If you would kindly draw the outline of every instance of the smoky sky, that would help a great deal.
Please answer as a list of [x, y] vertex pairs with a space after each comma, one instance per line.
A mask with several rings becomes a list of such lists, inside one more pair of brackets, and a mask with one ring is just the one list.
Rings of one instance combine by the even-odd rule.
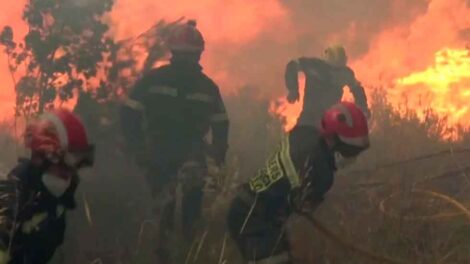
[[[443, 2], [439, 0], [265, 0], [261, 1], [245, 0], [230, 1], [210, 0], [191, 1], [185, 0], [143, 0], [139, 1], [129, 0], [117, 0], [109, 19], [111, 34], [115, 33], [120, 38], [135, 36], [144, 31], [160, 19], [177, 19], [181, 17], [196, 18], [208, 42], [208, 47], [203, 58], [203, 65], [207, 73], [215, 79], [224, 94], [238, 91], [243, 87], [248, 87], [265, 98], [275, 98], [285, 93], [283, 75], [284, 68], [289, 60], [301, 56], [319, 56], [327, 44], [335, 42], [344, 44], [352, 61], [357, 59], [371, 52], [371, 43], [376, 36], [390, 28], [400, 25], [405, 27], [418, 17], [426, 13], [431, 2]], [[9, 16], [7, 21], [1, 20], [3, 24], [12, 24], [18, 32], [25, 32], [26, 27], [20, 23], [21, 17], [20, 6], [24, 6], [24, 1], [2, 1], [0, 7], [7, 15], [12, 13], [7, 10], [15, 10], [15, 17]], [[5, 91], [12, 91], [6, 64], [2, 65], [0, 74]], [[468, 30], [463, 29], [459, 32], [462, 38], [469, 38]], [[6, 94], [1, 96], [3, 101], [8, 101]], [[79, 0], [84, 4], [94, 0]], [[14, 103], [14, 95], [9, 92], [12, 101]], [[463, 0], [454, 0], [463, 4]]]
[[[345, 45], [351, 58], [356, 58], [368, 52], [371, 39], [377, 34], [389, 27], [408, 23], [417, 16], [426, 12], [427, 1], [423, 0], [405, 1], [407, 0], [387, 1], [353, 0], [317, 0], [313, 1], [301, 0], [281, 0], [282, 5], [287, 11], [287, 19], [283, 22], [287, 25], [272, 24], [268, 34], [261, 34], [256, 40], [242, 46], [234, 47], [238, 50], [226, 50], [226, 46], [217, 47], [214, 60], [231, 74], [232, 78], [237, 85], [250, 84], [251, 89], [257, 88], [259, 93], [272, 97], [283, 93], [283, 75], [284, 67], [289, 60], [301, 56], [319, 56], [324, 48], [331, 43], [340, 43]], [[280, 40], [278, 35], [285, 35], [285, 40]]]
[[285, 5], [291, 10], [293, 20], [296, 27], [304, 29], [305, 34], [298, 37], [298, 50], [301, 54], [312, 50], [311, 42], [322, 44], [327, 36], [333, 34], [343, 32], [354, 24], [356, 28], [354, 34], [354, 44], [350, 51], [353, 56], [367, 51], [368, 45], [368, 40], [375, 34], [383, 30], [388, 26], [402, 23], [406, 23], [420, 13], [424, 13], [426, 8], [426, 1], [422, 0], [407, 1], [401, 0], [396, 1], [344, 0], [327, 0], [305, 1], [296, 0], [294, 1], [285, 1]]

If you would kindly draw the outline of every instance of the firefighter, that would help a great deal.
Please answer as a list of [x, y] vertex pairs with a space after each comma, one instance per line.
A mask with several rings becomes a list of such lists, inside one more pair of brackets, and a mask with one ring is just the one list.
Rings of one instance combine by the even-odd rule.
[[[182, 229], [184, 237], [189, 240], [193, 237], [194, 223], [200, 218], [203, 194], [203, 179], [206, 175], [206, 155], [212, 157], [217, 165], [223, 165], [228, 145], [228, 134], [229, 122], [219, 88], [203, 71], [199, 62], [206, 43], [193, 20], [178, 26], [172, 31], [167, 41], [172, 56], [169, 64], [150, 71], [138, 81], [129, 96], [122, 111], [122, 123], [126, 140], [140, 165], [146, 169], [148, 182], [157, 202], [165, 200], [164, 194], [170, 193], [169, 201], [160, 216], [160, 246], [158, 253], [161, 264], [170, 262], [169, 249], [164, 245], [172, 231], [172, 211], [175, 205], [174, 186], [178, 175], [187, 174], [188, 168], [192, 171], [193, 178], [184, 180], [182, 208]], [[205, 138], [209, 131], [211, 132], [211, 144]]]
[[258, 171], [256, 175], [246, 183], [241, 185], [239, 190], [230, 207], [228, 215], [228, 228], [242, 255], [247, 263], [271, 264], [292, 263], [289, 246], [284, 229], [287, 218], [293, 213], [299, 210], [305, 210], [305, 206], [313, 210], [323, 201], [326, 194], [333, 184], [336, 167], [335, 156], [339, 154], [345, 158], [354, 158], [368, 148], [369, 144], [367, 123], [365, 115], [354, 103], [342, 102], [331, 107], [324, 113], [319, 130], [311, 126], [298, 125], [291, 130], [278, 149], [267, 161], [265, 167]]
[[322, 59], [302, 57], [296, 60], [292, 60], [287, 64], [285, 74], [285, 83], [288, 90], [288, 94], [287, 99], [289, 103], [294, 103], [299, 100], [299, 95], [298, 72], [303, 72], [305, 76], [305, 86], [303, 104], [303, 109], [298, 120], [299, 125], [306, 125], [319, 126], [319, 122], [324, 111], [329, 107], [341, 101], [343, 94], [343, 87], [348, 86], [354, 97], [356, 104], [363, 110], [367, 117], [371, 116], [367, 103], [367, 99], [363, 87], [356, 78], [352, 69], [347, 66], [347, 56], [344, 47], [338, 45], [334, 45], [327, 48]]
[[79, 182], [78, 173], [79, 169], [93, 164], [93, 146], [89, 144], [85, 128], [76, 115], [67, 110], [60, 109], [46, 113], [27, 127], [25, 134], [25, 143], [27, 148], [31, 150], [30, 158], [20, 159], [18, 165], [0, 183], [0, 264], [46, 264], [53, 256], [55, 251], [63, 242], [66, 225], [66, 211], [74, 209], [76, 205], [74, 195]]

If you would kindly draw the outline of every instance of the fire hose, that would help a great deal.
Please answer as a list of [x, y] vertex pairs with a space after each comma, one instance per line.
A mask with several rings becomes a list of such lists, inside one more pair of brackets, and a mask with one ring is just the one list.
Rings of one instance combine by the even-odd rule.
[[[298, 196], [298, 200], [294, 199], [293, 206], [294, 213], [306, 219], [310, 224], [327, 238], [336, 244], [342, 247], [347, 250], [355, 253], [365, 258], [370, 260], [374, 263], [395, 264], [411, 264], [408, 262], [394, 259], [389, 257], [376, 254], [366, 249], [357, 246], [353, 243], [349, 241], [344, 240], [337, 234], [336, 234], [323, 225], [323, 224], [312, 216], [311, 213], [305, 211], [306, 198], [308, 195], [308, 190], [311, 183], [305, 183], [300, 190], [300, 195]], [[314, 208], [318, 206], [320, 204], [315, 204]], [[295, 206], [296, 203], [299, 206]]]
[[[337, 234], [336, 234], [323, 225], [321, 222], [314, 218], [311, 214], [300, 209], [296, 207], [295, 212], [296, 214], [304, 218], [315, 228], [327, 238], [345, 249], [355, 253], [376, 263], [397, 264], [409, 264], [410, 262], [403, 261], [385, 256], [376, 254], [366, 249], [357, 246], [353, 243], [349, 241], [344, 240]], [[457, 215], [465, 215], [470, 222], [470, 210], [466, 208], [463, 204], [452, 198], [446, 195], [437, 192], [426, 190], [418, 189], [410, 191], [413, 193], [418, 193], [426, 195], [443, 200], [452, 205], [462, 213]], [[384, 202], [388, 199], [384, 199], [380, 205], [380, 209], [384, 214], [388, 215], [384, 207]]]
[[470, 210], [466, 208], [463, 204], [454, 199], [449, 196], [437, 192], [426, 190], [419, 189], [410, 190], [412, 194], [413, 193], [421, 194], [433, 197], [445, 201], [450, 204], [460, 211], [459, 213], [443, 214], [436, 215], [432, 216], [422, 216], [416, 217], [400, 216], [393, 214], [389, 212], [385, 209], [385, 202], [390, 199], [398, 193], [394, 193], [385, 199], [381, 201], [379, 208], [382, 213], [390, 217], [403, 219], [404, 220], [431, 220], [446, 217], [451, 217], [464, 215], [470, 220]]
[[405, 164], [408, 163], [424, 160], [440, 156], [448, 154], [455, 154], [470, 153], [470, 148], [455, 149], [451, 148], [451, 149], [423, 155], [417, 156], [407, 159], [395, 161], [378, 165], [373, 168], [362, 170], [354, 170], [349, 173], [362, 173], [373, 172], [379, 169], [383, 169]]
[[380, 255], [374, 253], [369, 250], [356, 246], [353, 242], [347, 241], [343, 239], [337, 234], [336, 234], [323, 225], [321, 222], [316, 219], [310, 214], [303, 211], [299, 210], [295, 213], [304, 218], [315, 228], [327, 238], [335, 243], [340, 246], [347, 250], [355, 253], [365, 258], [370, 260], [374, 263], [397, 264], [411, 264], [407, 262]]

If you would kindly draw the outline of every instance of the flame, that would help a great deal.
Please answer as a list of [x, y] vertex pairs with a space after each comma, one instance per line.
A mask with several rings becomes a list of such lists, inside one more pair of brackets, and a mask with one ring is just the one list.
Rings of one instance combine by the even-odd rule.
[[[434, 113], [445, 119], [450, 127], [458, 125], [470, 128], [470, 110], [467, 102], [470, 96], [470, 55], [468, 49], [464, 48], [470, 39], [470, 6], [467, 1], [459, 0], [450, 1], [446, 0], [429, 0], [424, 12], [414, 17], [407, 23], [391, 25], [378, 33], [369, 40], [369, 49], [364, 55], [352, 58], [351, 67], [355, 72], [358, 79], [365, 85], [367, 94], [369, 87], [383, 87], [389, 100], [398, 111], [405, 102], [408, 109], [416, 109], [418, 116], [424, 119], [426, 110], [431, 108]], [[281, 103], [272, 105], [271, 112], [286, 121], [284, 126], [286, 130], [292, 127], [292, 122], [299, 113], [298, 105], [290, 105], [284, 100], [280, 99]], [[357, 24], [353, 22], [341, 33], [330, 34], [329, 39], [337, 42], [339, 38], [345, 40], [346, 48], [354, 47], [355, 36], [358, 32]]]
[[[202, 63], [207, 73], [222, 87], [222, 93], [233, 92], [245, 83], [232, 78], [227, 69], [230, 63], [226, 63], [221, 67], [222, 57], [236, 50], [240, 50], [245, 45], [257, 40], [260, 35], [269, 35], [273, 41], [283, 41], [288, 38], [287, 29], [289, 25], [289, 15], [280, 0], [266, 0], [260, 1], [244, 0], [230, 1], [208, 0], [193, 1], [185, 0], [162, 1], [146, 0], [137, 1], [131, 0], [116, 0], [113, 10], [106, 20], [111, 27], [111, 33], [118, 40], [137, 36], [152, 26], [161, 19], [174, 20], [184, 17], [198, 20], [198, 26], [206, 38], [207, 46]], [[14, 85], [9, 72], [5, 54], [0, 51], [0, 102], [0, 120], [9, 119], [13, 116], [15, 103]], [[22, 20], [22, 12], [27, 0], [19, 0], [17, 1], [0, 1], [0, 28], [6, 25], [12, 25], [15, 31], [15, 40], [20, 41], [27, 31], [27, 27]], [[277, 34], [281, 30], [286, 34]]]
[[[0, 121], [11, 119], [14, 114], [15, 100], [15, 95], [13, 81], [8, 68], [7, 58], [0, 47], [0, 117]], [[21, 19], [22, 15], [22, 11], [25, 4], [26, 0], [20, 0], [16, 1], [0, 1], [0, 31], [6, 25], [11, 24], [15, 26], [15, 40], [19, 40], [25, 34], [27, 29], [26, 26]]]
[[245, 0], [230, 1], [210, 0], [202, 0], [198, 1], [182, 0], [165, 1], [143, 0], [137, 2], [133, 0], [117, 0], [111, 15], [110, 20], [112, 33], [117, 39], [121, 39], [137, 35], [150, 28], [153, 24], [161, 19], [173, 21], [183, 17], [197, 20], [199, 30], [203, 33], [206, 43], [206, 49], [201, 60], [206, 73], [221, 87], [223, 94], [232, 94], [247, 83], [237, 78], [233, 78], [229, 70], [233, 65], [228, 57], [241, 53], [242, 49], [262, 36], [274, 42], [281, 42], [289, 39], [289, 30], [290, 24], [288, 12], [279, 0], [265, 0], [261, 1]]
[[417, 16], [407, 24], [393, 25], [380, 32], [371, 39], [369, 45], [369, 51], [364, 55], [354, 60], [351, 65], [359, 79], [371, 86], [386, 86], [393, 85], [396, 80], [415, 72], [421, 71], [434, 63], [435, 53], [447, 47], [463, 47], [467, 44], [463, 33], [467, 31], [470, 27], [470, 9], [465, 0], [430, 0], [425, 13]]
[[[328, 13], [328, 18], [337, 17], [342, 26], [328, 24], [333, 22], [325, 18], [312, 17], [306, 9], [319, 7], [308, 2], [290, 3], [279, 0], [266, 0], [260, 1], [244, 0], [230, 1], [208, 0], [193, 1], [185, 0], [162, 1], [146, 0], [139, 1], [127, 0], [116, 0], [114, 8], [106, 19], [111, 28], [111, 34], [118, 39], [133, 37], [143, 32], [160, 19], [175, 20], [181, 17], [196, 19], [207, 41], [207, 46], [202, 63], [206, 71], [219, 85], [226, 96], [248, 83], [262, 87], [265, 96], [273, 98], [283, 91], [282, 68], [289, 59], [296, 56], [315, 56], [309, 52], [325, 46], [330, 42], [343, 42], [350, 53], [351, 66], [359, 80], [367, 87], [385, 87], [391, 103], [397, 107], [403, 103], [403, 97], [407, 96], [408, 105], [420, 111], [425, 109], [424, 105], [431, 105], [440, 116], [448, 116], [449, 125], [470, 125], [469, 111], [463, 101], [470, 96], [468, 89], [468, 52], [463, 48], [470, 39], [470, 8], [467, 0], [428, 0], [418, 4], [403, 0], [385, 1], [373, 8], [388, 8], [387, 17], [379, 16], [363, 19], [363, 14], [343, 14], [335, 4], [321, 12]], [[0, 114], [0, 119], [12, 116], [15, 96], [4, 53], [0, 53]], [[0, 1], [0, 25], [10, 24], [14, 26], [17, 41], [21, 39], [27, 29], [21, 19], [22, 10], [27, 0], [15, 1]], [[270, 111], [286, 120], [286, 130], [294, 125], [302, 107], [301, 103], [287, 104], [284, 91], [282, 96], [272, 104]], [[371, 21], [383, 22], [380, 27], [370, 27]], [[336, 4], [346, 6], [350, 1], [345, 0]]]
[[430, 108], [441, 117], [446, 117], [450, 126], [459, 124], [466, 126], [470, 126], [470, 114], [468, 104], [468, 100], [470, 97], [470, 51], [466, 49], [456, 49], [444, 48], [435, 54], [434, 64], [423, 71], [413, 73], [402, 78], [397, 79], [395, 88], [390, 94], [391, 100], [399, 100], [399, 97], [407, 96], [408, 103], [420, 113], [424, 112], [426, 108]]
[[208, 0], [192, 1], [184, 0], [162, 1], [144, 0], [137, 3], [133, 0], [118, 0], [113, 9], [111, 16], [111, 22], [113, 34], [118, 38], [125, 38], [139, 34], [152, 26], [157, 21], [161, 19], [175, 20], [184, 17], [198, 20], [198, 26], [204, 34], [210, 49], [210, 47], [221, 43], [228, 44], [244, 44], [254, 39], [261, 33], [274, 29], [270, 27], [272, 24], [283, 22], [287, 15], [286, 11], [278, 0], [253, 1], [249, 0], [226, 1]]
[[284, 130], [288, 131], [294, 127], [297, 122], [297, 119], [301, 113], [303, 106], [304, 93], [305, 85], [305, 76], [300, 74], [299, 83], [299, 101], [291, 104], [287, 100], [285, 96], [279, 98], [270, 105], [269, 112], [275, 116], [280, 117]]
[[[383, 87], [390, 102], [398, 109], [405, 104], [406, 108], [416, 110], [418, 117], [424, 119], [426, 110], [431, 109], [439, 118], [444, 118], [449, 128], [457, 126], [470, 127], [470, 117], [466, 101], [468, 97], [470, 70], [470, 52], [465, 48], [469, 41], [470, 15], [470, 6], [467, 1], [459, 0], [450, 1], [444, 0], [432, 0], [427, 3], [426, 11], [406, 24], [393, 26], [381, 32], [371, 40], [369, 52], [365, 55], [355, 60], [352, 65], [360, 79], [369, 86]], [[456, 139], [456, 135], [449, 135], [442, 131], [442, 137]]]

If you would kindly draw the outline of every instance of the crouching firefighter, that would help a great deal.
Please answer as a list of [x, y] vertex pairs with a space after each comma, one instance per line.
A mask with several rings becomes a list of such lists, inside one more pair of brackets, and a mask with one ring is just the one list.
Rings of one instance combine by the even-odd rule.
[[307, 205], [309, 209], [313, 210], [323, 201], [324, 196], [333, 184], [336, 169], [335, 156], [339, 154], [345, 158], [354, 158], [369, 147], [367, 120], [362, 111], [354, 103], [342, 102], [328, 109], [323, 115], [320, 130], [310, 126], [298, 125], [291, 130], [281, 144], [279, 148], [267, 161], [265, 167], [258, 171], [256, 175], [247, 182], [241, 186], [229, 209], [228, 218], [228, 228], [242, 255], [247, 263], [270, 264], [292, 263], [289, 244], [284, 231], [284, 226], [289, 216]]
[[78, 175], [79, 168], [93, 165], [93, 147], [89, 144], [85, 128], [80, 120], [71, 112], [67, 110], [55, 110], [45, 114], [27, 126], [25, 133], [25, 146], [32, 151], [30, 157], [19, 160], [19, 164], [8, 174], [5, 180], [0, 181], [0, 264], [46, 264], [53, 256], [55, 251], [63, 242], [66, 225], [66, 211], [76, 207], [74, 196], [79, 180]]
[[285, 72], [285, 83], [288, 90], [287, 100], [291, 103], [298, 101], [300, 96], [299, 93], [298, 72], [304, 73], [305, 77], [305, 84], [303, 104], [303, 108], [298, 120], [299, 125], [310, 125], [319, 126], [323, 112], [331, 106], [341, 101], [343, 94], [343, 87], [348, 86], [354, 97], [356, 104], [363, 110], [368, 118], [370, 115], [366, 95], [362, 86], [356, 78], [352, 69], [347, 66], [348, 58], [344, 47], [337, 45], [333, 45], [324, 50], [323, 58], [312, 58], [302, 57], [296, 60], [292, 60], [287, 64]]
[[[201, 216], [204, 179], [206, 175], [206, 155], [211, 156], [217, 165], [223, 165], [228, 145], [227, 141], [229, 123], [224, 104], [218, 87], [209, 77], [204, 74], [199, 63], [205, 45], [204, 40], [194, 21], [190, 21], [185, 24], [179, 25], [171, 32], [167, 43], [171, 51], [172, 56], [169, 64], [152, 70], [137, 82], [122, 110], [122, 123], [127, 145], [131, 147], [137, 161], [146, 171], [148, 183], [157, 203], [166, 203], [160, 213], [160, 222], [158, 258], [160, 264], [171, 263], [171, 259], [169, 238], [174, 236], [174, 231], [182, 231], [185, 241], [190, 241], [194, 236], [194, 224]], [[180, 217], [174, 217], [175, 205], [175, 187], [178, 182], [183, 184], [182, 196]], [[210, 130], [212, 141], [209, 145], [205, 138]], [[173, 223], [179, 221], [183, 230], [174, 227]]]

